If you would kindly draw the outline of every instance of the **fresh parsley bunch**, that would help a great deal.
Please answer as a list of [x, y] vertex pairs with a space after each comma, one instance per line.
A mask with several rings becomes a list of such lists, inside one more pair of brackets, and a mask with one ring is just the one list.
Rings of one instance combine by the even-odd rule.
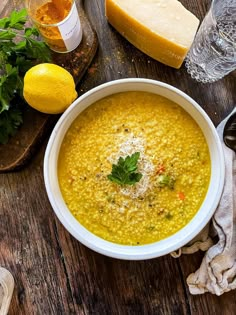
[[14, 135], [16, 130], [23, 123], [22, 114], [22, 110], [24, 105], [23, 94], [23, 78], [26, 71], [37, 63], [48, 62], [51, 60], [50, 51], [47, 45], [44, 42], [36, 40], [40, 33], [33, 27], [26, 27], [27, 15], [26, 8], [19, 11], [13, 11], [10, 16], [0, 19], [0, 143], [2, 144], [7, 143], [10, 136]]

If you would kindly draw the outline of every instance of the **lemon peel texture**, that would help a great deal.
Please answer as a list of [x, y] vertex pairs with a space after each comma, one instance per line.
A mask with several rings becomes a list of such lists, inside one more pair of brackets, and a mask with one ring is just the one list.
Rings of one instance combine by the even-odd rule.
[[24, 82], [23, 95], [26, 101], [30, 106], [39, 111], [44, 113], [53, 114], [58, 114], [64, 112], [77, 97], [77, 93], [75, 89], [75, 84], [74, 80], [72, 76], [68, 71], [61, 67], [57, 65], [48, 63], [45, 63], [34, 66], [27, 71], [24, 78]]

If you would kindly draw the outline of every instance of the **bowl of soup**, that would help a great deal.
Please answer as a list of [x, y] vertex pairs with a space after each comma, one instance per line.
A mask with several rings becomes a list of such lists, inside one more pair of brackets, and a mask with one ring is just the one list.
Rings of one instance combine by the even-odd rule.
[[92, 250], [111, 257], [132, 260], [148, 259], [168, 254], [186, 244], [196, 236], [210, 220], [219, 202], [224, 182], [224, 161], [221, 144], [214, 125], [201, 107], [185, 93], [167, 84], [153, 80], [137, 79], [122, 79], [106, 83], [92, 89], [77, 99], [63, 114], [54, 128], [47, 146], [44, 162], [44, 175], [46, 190], [53, 209], [62, 224], [75, 238]]

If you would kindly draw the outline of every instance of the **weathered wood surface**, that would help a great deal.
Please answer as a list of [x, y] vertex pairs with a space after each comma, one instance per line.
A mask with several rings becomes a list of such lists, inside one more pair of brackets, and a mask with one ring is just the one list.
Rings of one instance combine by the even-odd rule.
[[[24, 124], [20, 128], [16, 135], [10, 139], [8, 143], [4, 145], [0, 145], [0, 172], [4, 172], [17, 170], [26, 165], [40, 146], [45, 137], [52, 129], [59, 116], [60, 115], [51, 115], [43, 114], [35, 110], [28, 106], [23, 115]], [[78, 10], [83, 31], [83, 35], [81, 43], [76, 49], [71, 52], [66, 54], [52, 53], [52, 62], [65, 68], [72, 74], [77, 84], [79, 83], [85, 72], [88, 68], [96, 52], [98, 44], [97, 36], [86, 15], [83, 8], [83, 0], [76, 0]], [[16, 0], [5, 2], [5, 0], [0, 10], [1, 16], [8, 16], [12, 9], [13, 8], [22, 8], [24, 5], [24, 1]]]
[[[186, 276], [198, 268], [202, 257], [201, 253], [176, 259], [166, 256], [148, 261], [130, 262], [105, 257], [86, 248], [73, 238], [63, 227], [56, 218], [48, 201], [44, 187], [42, 166], [47, 139], [28, 166], [19, 172], [0, 175], [0, 265], [9, 269], [13, 274], [16, 284], [10, 309], [8, 315], [37, 314], [102, 314], [131, 314], [138, 315], [142, 314], [205, 315], [234, 315], [236, 311], [236, 290], [219, 297], [208, 294], [197, 296], [190, 295], [186, 283]], [[145, 77], [169, 83], [187, 93], [201, 105], [216, 125], [232, 110], [236, 103], [236, 91], [235, 72], [215, 84], [204, 85], [193, 81], [186, 72], [184, 66], [179, 70], [175, 70], [150, 59], [127, 42], [113, 29], [108, 25], [104, 16], [104, 0], [85, 0], [85, 10], [98, 34], [100, 46], [97, 54], [90, 68], [77, 88], [81, 94], [90, 89], [106, 81], [127, 77]], [[182, 0], [183, 4], [202, 19], [210, 3], [210, 0]]]

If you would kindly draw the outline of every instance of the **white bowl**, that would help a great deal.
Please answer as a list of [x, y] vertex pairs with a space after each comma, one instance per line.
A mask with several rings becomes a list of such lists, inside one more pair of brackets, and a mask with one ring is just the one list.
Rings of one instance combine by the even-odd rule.
[[[197, 235], [205, 226], [211, 218], [219, 202], [223, 187], [224, 181], [224, 159], [220, 140], [213, 124], [207, 115], [197, 103], [183, 92], [167, 84], [152, 80], [151, 79], [123, 79], [103, 84], [89, 91], [75, 101], [63, 114], [56, 125], [52, 133], [47, 146], [44, 162], [44, 177], [47, 193], [51, 204], [57, 216], [66, 229], [78, 240], [86, 246], [95, 251], [108, 256], [122, 259], [135, 260], [140, 260], [158, 257], [176, 250], [187, 243]], [[58, 155], [62, 141], [68, 129], [76, 117], [86, 108], [98, 100], [112, 94], [125, 91], [144, 91], [154, 93], [165, 97], [180, 105], [187, 112], [193, 117], [200, 127], [204, 134], [209, 147], [212, 171], [208, 191], [204, 201], [198, 212], [188, 224], [175, 234], [165, 239], [151, 244], [138, 246], [129, 246], [116, 244], [105, 240], [96, 236], [81, 225], [74, 217], [68, 209], [63, 199], [59, 186], [57, 174], [57, 167]]]

